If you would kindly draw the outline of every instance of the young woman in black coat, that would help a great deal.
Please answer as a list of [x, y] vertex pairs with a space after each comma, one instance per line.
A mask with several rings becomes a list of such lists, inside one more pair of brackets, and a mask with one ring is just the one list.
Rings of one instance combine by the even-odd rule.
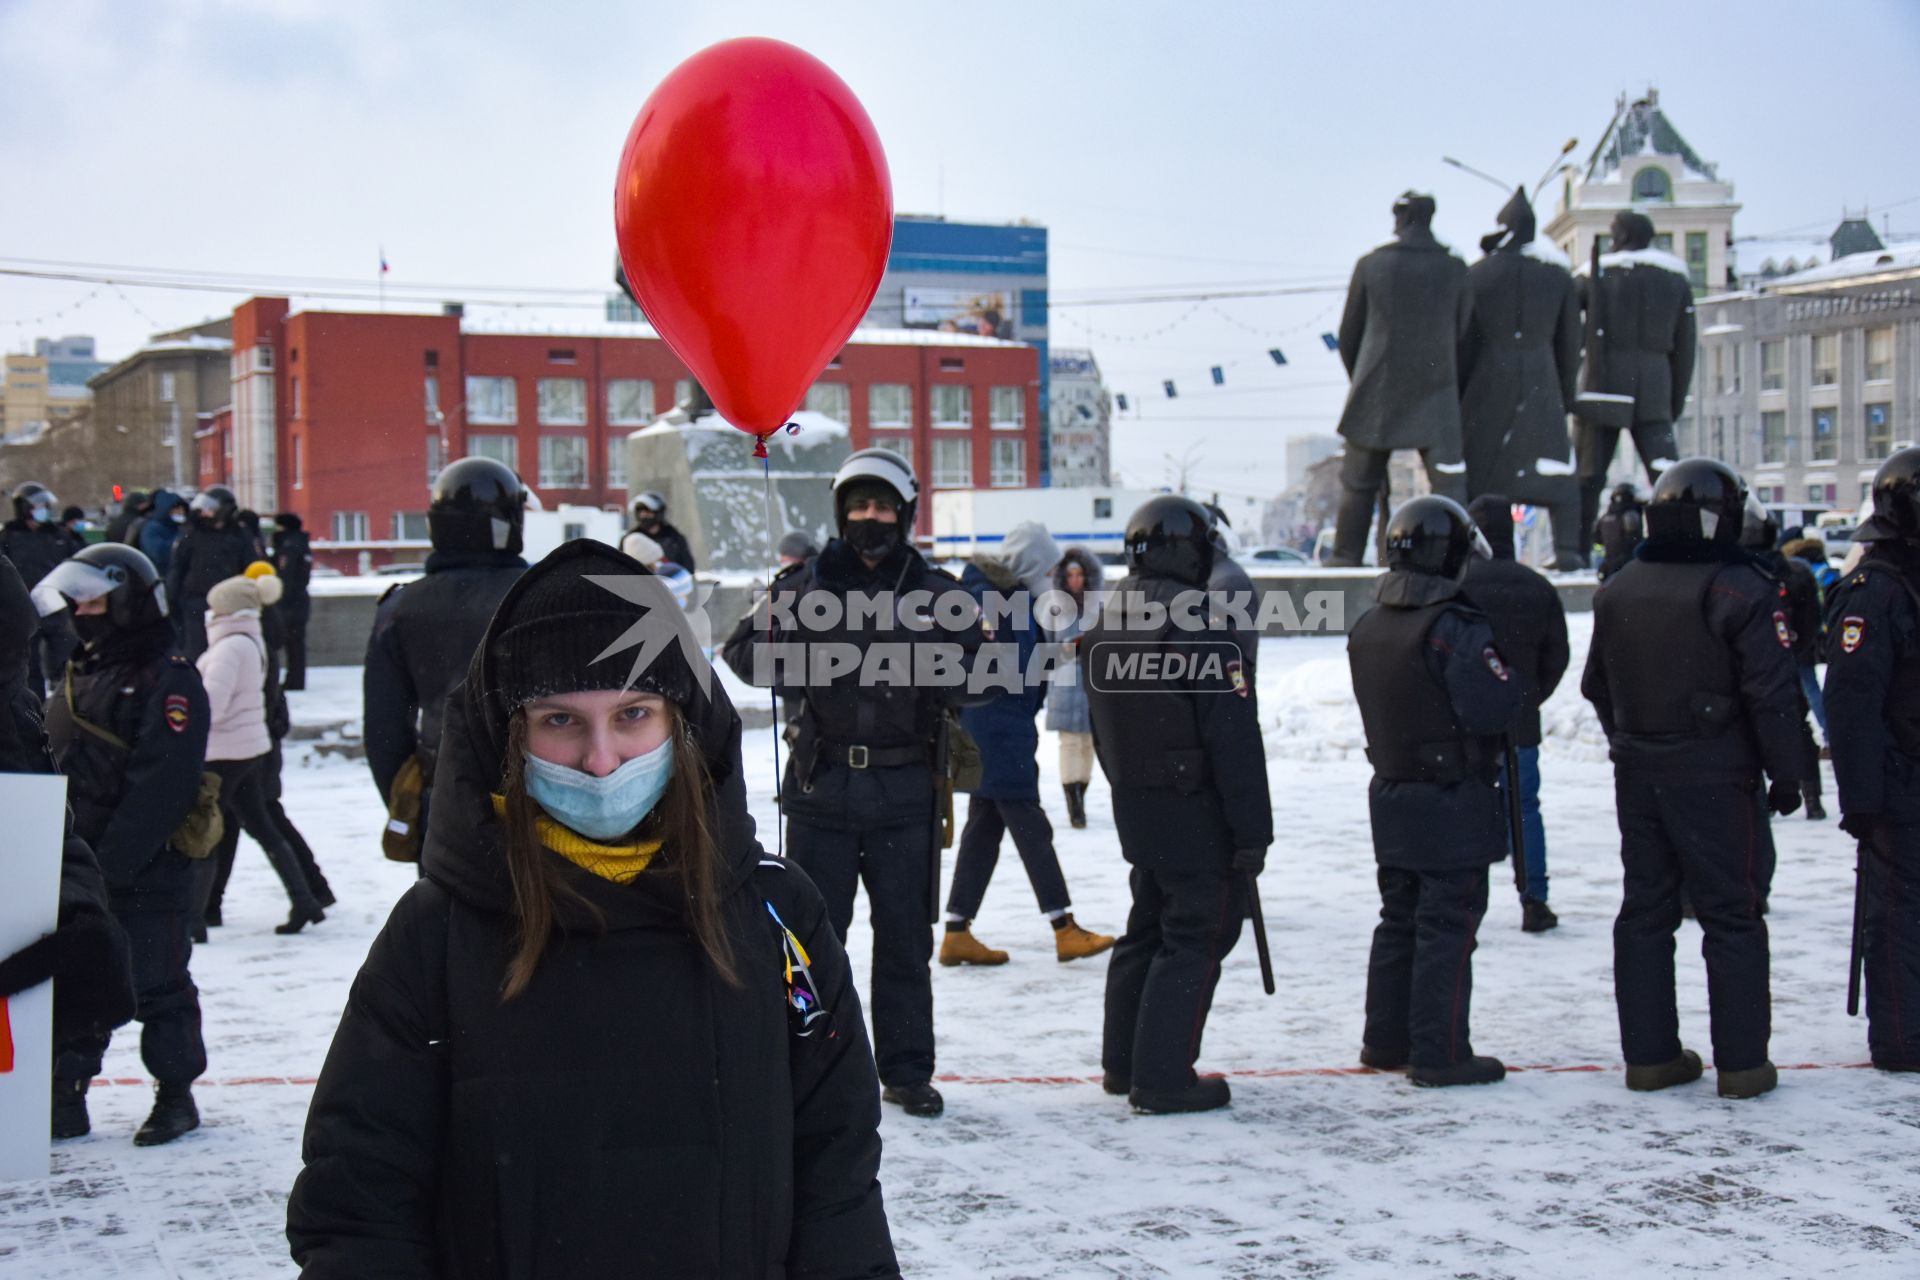
[[795, 866], [763, 855], [744, 801], [739, 720], [667, 591], [637, 563], [595, 542], [566, 544], [522, 577], [503, 599], [462, 685], [450, 696], [420, 882], [401, 899], [358, 976], [310, 1105], [301, 1173], [289, 1200], [288, 1238], [305, 1277], [890, 1277], [898, 1274], [879, 1187], [878, 1084], [855, 990], [817, 890]]

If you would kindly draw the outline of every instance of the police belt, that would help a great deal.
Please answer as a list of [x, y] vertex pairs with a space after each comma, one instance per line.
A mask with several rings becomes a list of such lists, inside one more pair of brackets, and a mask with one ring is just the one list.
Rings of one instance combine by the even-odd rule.
[[823, 741], [819, 745], [818, 762], [830, 765], [842, 765], [854, 769], [880, 768], [930, 764], [929, 752], [925, 744], [909, 744], [893, 746], [872, 746], [864, 744]]

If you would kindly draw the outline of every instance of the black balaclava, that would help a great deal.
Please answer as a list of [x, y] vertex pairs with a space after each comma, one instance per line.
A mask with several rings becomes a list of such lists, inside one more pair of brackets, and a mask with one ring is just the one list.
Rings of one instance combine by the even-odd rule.
[[901, 541], [902, 533], [899, 522], [849, 518], [843, 513], [855, 503], [878, 499], [892, 505], [897, 513], [901, 506], [900, 495], [889, 485], [874, 479], [852, 482], [839, 495], [841, 535], [852, 548], [864, 558], [878, 561], [890, 554]]
[[1486, 538], [1495, 560], [1511, 560], [1515, 558], [1515, 533], [1510, 500], [1505, 496], [1494, 494], [1484, 494], [1471, 501], [1466, 510]]
[[1623, 210], [1615, 214], [1610, 230], [1613, 249], [1617, 251], [1631, 251], [1644, 250], [1651, 245], [1655, 232], [1654, 224], [1646, 215], [1629, 210]]

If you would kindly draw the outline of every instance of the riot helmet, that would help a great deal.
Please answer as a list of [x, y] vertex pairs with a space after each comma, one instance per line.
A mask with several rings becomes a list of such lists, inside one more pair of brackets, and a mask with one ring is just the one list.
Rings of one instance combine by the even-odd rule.
[[1404, 569], [1457, 581], [1472, 558], [1492, 559], [1492, 550], [1484, 534], [1458, 501], [1438, 495], [1427, 495], [1410, 500], [1393, 513], [1386, 528], [1386, 563], [1390, 569]]
[[528, 491], [513, 470], [495, 459], [472, 456], [448, 464], [435, 479], [428, 514], [429, 535], [434, 549], [442, 551], [500, 551], [518, 555], [523, 547], [523, 527]]
[[1853, 536], [1861, 541], [1892, 540], [1920, 541], [1920, 446], [1910, 446], [1893, 454], [1878, 468], [1871, 487], [1872, 515], [1860, 523]]
[[[44, 618], [79, 604], [103, 598], [107, 601], [106, 624], [117, 631], [139, 630], [168, 617], [168, 607], [164, 583], [152, 561], [140, 551], [122, 543], [93, 543], [54, 567], [30, 592], [37, 612]], [[93, 619], [75, 615], [75, 626], [89, 643], [96, 637], [98, 626], [81, 626]]]
[[1745, 519], [1747, 487], [1737, 472], [1725, 464], [1712, 458], [1697, 457], [1680, 460], [1660, 473], [1644, 515], [1648, 538], [1737, 544]]
[[1204, 506], [1180, 495], [1165, 494], [1150, 499], [1134, 511], [1128, 521], [1125, 538], [1125, 551], [1128, 567], [1138, 573], [1170, 578], [1198, 588], [1208, 583], [1214, 561], [1213, 520]]

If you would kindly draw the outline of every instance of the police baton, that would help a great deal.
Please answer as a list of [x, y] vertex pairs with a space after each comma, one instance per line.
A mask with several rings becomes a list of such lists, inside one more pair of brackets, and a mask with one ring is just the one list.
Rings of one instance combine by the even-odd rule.
[[1508, 734], [1503, 741], [1505, 777], [1506, 806], [1508, 813], [1510, 842], [1516, 888], [1522, 898], [1526, 897], [1527, 884], [1525, 858], [1525, 845], [1519, 779], [1518, 756], [1512, 735]]
[[1257, 876], [1252, 872], [1245, 872], [1244, 876], [1249, 898], [1251, 920], [1264, 989], [1267, 995], [1275, 995], [1276, 989], [1261, 900], [1257, 886]]
[[1855, 881], [1846, 1013], [1851, 1017], [1857, 1017], [1859, 1013], [1863, 960], [1863, 917], [1864, 881], [1867, 870], [1867, 842], [1863, 840], [1856, 843]]

